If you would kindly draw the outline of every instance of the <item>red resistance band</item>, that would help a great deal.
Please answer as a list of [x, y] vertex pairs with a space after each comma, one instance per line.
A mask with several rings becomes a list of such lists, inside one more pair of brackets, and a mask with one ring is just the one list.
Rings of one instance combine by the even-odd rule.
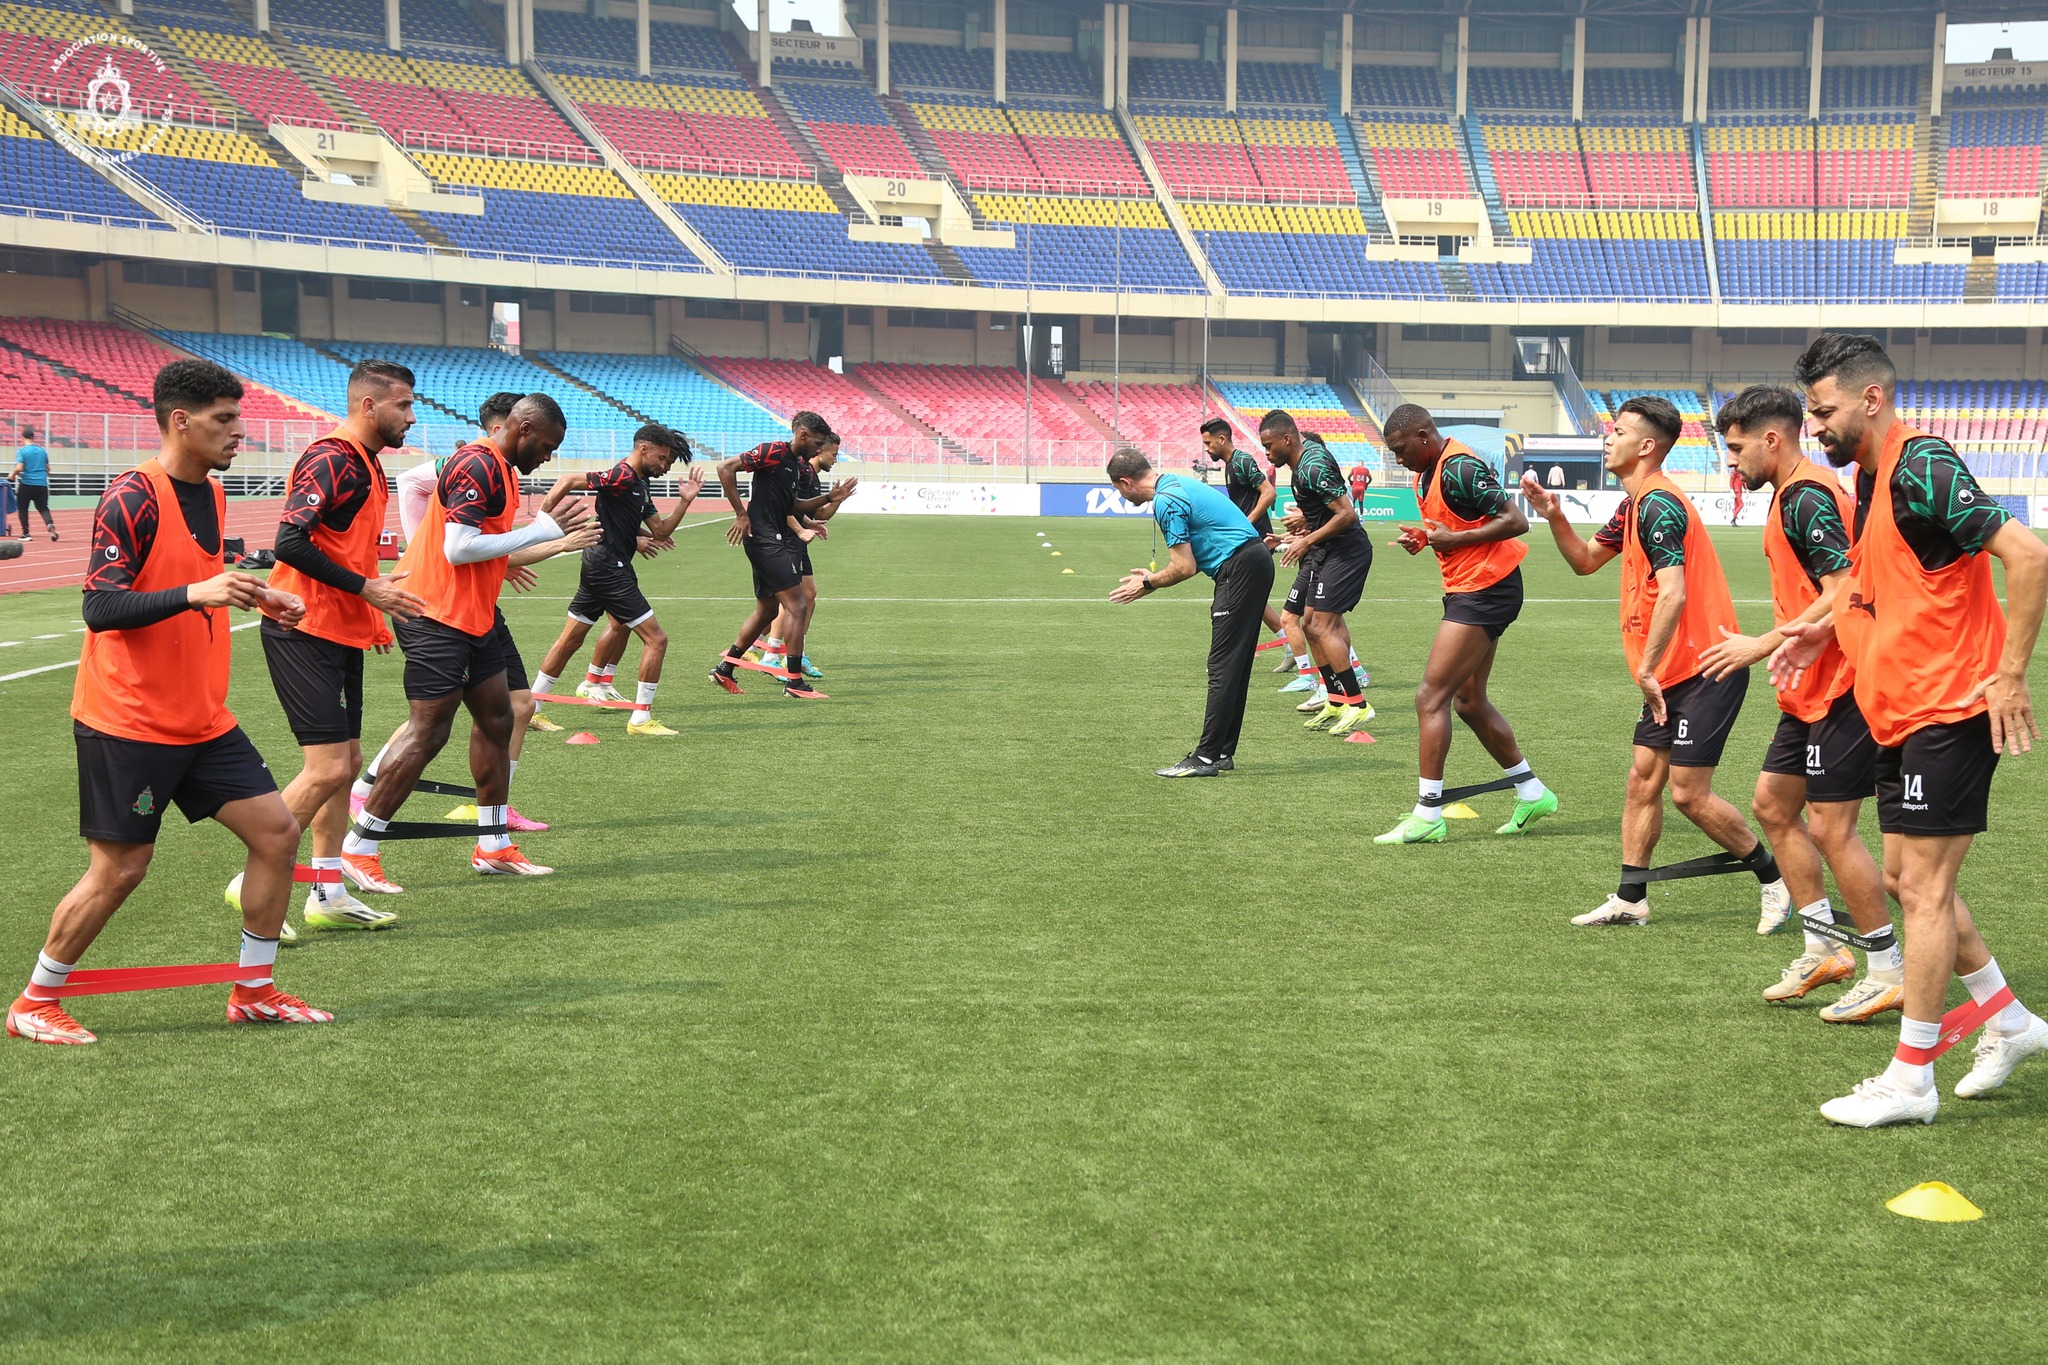
[[1941, 1021], [1941, 1034], [1933, 1046], [1924, 1048], [1899, 1044], [1895, 1054], [1899, 1060], [1918, 1065], [1929, 1065], [2015, 1000], [2014, 992], [2007, 985], [1985, 1001], [1965, 1003], [1948, 1012]]
[[762, 672], [787, 682], [800, 682], [802, 675], [796, 671], [761, 664], [727, 654], [722, 661], [737, 668]]
[[205, 964], [199, 965], [144, 967], [72, 971], [64, 986], [50, 988], [35, 987], [36, 992], [61, 998], [138, 991], [230, 982], [245, 976], [260, 976], [268, 973], [268, 968], [243, 966], [239, 964]]
[[638, 709], [638, 703], [630, 700], [610, 701], [586, 698], [569, 695], [557, 695], [550, 693], [533, 693], [534, 701], [586, 706], [607, 709]]
[[328, 885], [339, 885], [342, 880], [342, 873], [337, 869], [316, 869], [306, 865], [295, 865], [293, 879], [294, 883]]
[[1255, 646], [1255, 652], [1262, 652], [1276, 648], [1281, 648], [1287, 645], [1287, 640], [1283, 637]]

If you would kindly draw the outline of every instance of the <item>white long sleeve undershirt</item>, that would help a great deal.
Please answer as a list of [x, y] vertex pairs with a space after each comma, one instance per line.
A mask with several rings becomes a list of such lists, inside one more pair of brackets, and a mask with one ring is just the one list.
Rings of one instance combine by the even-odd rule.
[[444, 526], [444, 553], [451, 565], [471, 564], [508, 556], [520, 550], [559, 538], [564, 534], [548, 514], [540, 512], [528, 526], [497, 534], [482, 534], [476, 528], [451, 523]]

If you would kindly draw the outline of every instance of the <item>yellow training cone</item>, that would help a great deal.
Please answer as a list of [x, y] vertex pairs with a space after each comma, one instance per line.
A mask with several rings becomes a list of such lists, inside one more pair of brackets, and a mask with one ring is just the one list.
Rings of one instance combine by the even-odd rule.
[[1447, 819], [1477, 819], [1479, 814], [1466, 804], [1460, 802], [1447, 807], [1442, 812], [1443, 817]]
[[1075, 571], [1070, 568], [1064, 568], [1061, 572], [1066, 575], [1072, 575]]
[[474, 804], [464, 804], [456, 807], [448, 812], [443, 818], [449, 820], [457, 820], [472, 821], [478, 819], [479, 815], [477, 808]]
[[1051, 552], [1052, 557], [1063, 557], [1063, 552], [1055, 550]]
[[1886, 1207], [1896, 1214], [1925, 1221], [1944, 1222], [1974, 1221], [1983, 1217], [1983, 1211], [1946, 1183], [1936, 1181], [1919, 1184], [1888, 1201]]

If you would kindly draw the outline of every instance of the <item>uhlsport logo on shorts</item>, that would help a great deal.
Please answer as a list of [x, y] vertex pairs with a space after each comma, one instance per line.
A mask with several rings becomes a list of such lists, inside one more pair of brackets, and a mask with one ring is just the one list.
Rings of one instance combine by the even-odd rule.
[[170, 124], [173, 110], [167, 103], [153, 118], [142, 100], [136, 96], [128, 73], [148, 68], [164, 74], [166, 65], [152, 49], [126, 33], [102, 32], [71, 41], [50, 65], [58, 108], [50, 110], [52, 116], [82, 138], [120, 139], [121, 146], [86, 145], [84, 154], [106, 163], [124, 163], [154, 150]]

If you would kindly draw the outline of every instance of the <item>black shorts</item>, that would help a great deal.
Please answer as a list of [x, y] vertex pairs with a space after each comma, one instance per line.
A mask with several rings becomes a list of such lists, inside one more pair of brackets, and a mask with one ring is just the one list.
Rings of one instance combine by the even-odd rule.
[[23, 483], [18, 486], [16, 492], [17, 505], [21, 515], [24, 534], [28, 528], [28, 515], [32, 507], [39, 510], [45, 522], [50, 523], [50, 491], [48, 485], [35, 485]]
[[638, 582], [637, 574], [631, 565], [608, 556], [602, 564], [592, 564], [587, 558], [583, 563], [578, 589], [566, 610], [569, 616], [586, 625], [596, 624], [601, 616], [608, 615], [628, 628], [636, 626], [654, 614]]
[[763, 545], [758, 543], [759, 536], [749, 536], [744, 542], [748, 558], [753, 570], [754, 594], [757, 600], [772, 600], [782, 592], [798, 587], [803, 576], [803, 564], [798, 552], [803, 544], [790, 537]]
[[273, 686], [296, 741], [301, 747], [345, 743], [361, 738], [363, 713], [364, 650], [285, 629], [266, 617], [258, 627]]
[[1373, 553], [1370, 540], [1361, 534], [1355, 538], [1346, 537], [1336, 545], [1317, 548], [1301, 561], [1299, 572], [1286, 600], [1286, 610], [1298, 616], [1310, 611], [1343, 614], [1353, 609], [1359, 601], [1372, 564]]
[[1445, 594], [1443, 621], [1479, 627], [1492, 639], [1497, 640], [1518, 617], [1524, 602], [1524, 587], [1519, 566], [1492, 586], [1473, 591]]
[[1636, 746], [1669, 751], [1672, 766], [1717, 768], [1728, 738], [1746, 697], [1749, 675], [1746, 668], [1716, 683], [1702, 673], [1663, 690], [1668, 718], [1661, 725], [1651, 718], [1647, 701], [1640, 713], [1633, 740]]
[[1806, 801], [1817, 803], [1833, 803], [1864, 800], [1875, 793], [1875, 762], [1878, 749], [1851, 691], [1836, 699], [1825, 716], [1810, 723], [1789, 714], [1782, 714], [1762, 767], [1762, 772], [1803, 777], [1807, 784]]
[[530, 690], [530, 679], [505, 617], [501, 609], [494, 609], [494, 624], [493, 633], [502, 656], [508, 691], [516, 692]]
[[504, 648], [510, 637], [504, 631], [501, 613], [493, 630], [476, 637], [424, 616], [395, 624], [394, 632], [405, 656], [403, 689], [408, 700], [433, 700], [463, 691], [508, 671]]
[[167, 803], [174, 803], [190, 823], [210, 818], [228, 803], [278, 791], [275, 780], [255, 747], [239, 726], [211, 740], [191, 745], [160, 744], [116, 737], [73, 722], [79, 772], [80, 834], [86, 838], [136, 844], [155, 843]]
[[809, 543], [800, 543], [798, 549], [798, 564], [801, 577], [806, 578], [814, 577], [814, 570], [810, 556]]
[[1883, 833], [1934, 836], [1979, 834], [1987, 828], [1988, 797], [2000, 754], [1991, 745], [1991, 724], [1987, 713], [1963, 721], [1929, 725], [1908, 736], [1902, 746], [1876, 749], [1875, 781], [1880, 829]]

